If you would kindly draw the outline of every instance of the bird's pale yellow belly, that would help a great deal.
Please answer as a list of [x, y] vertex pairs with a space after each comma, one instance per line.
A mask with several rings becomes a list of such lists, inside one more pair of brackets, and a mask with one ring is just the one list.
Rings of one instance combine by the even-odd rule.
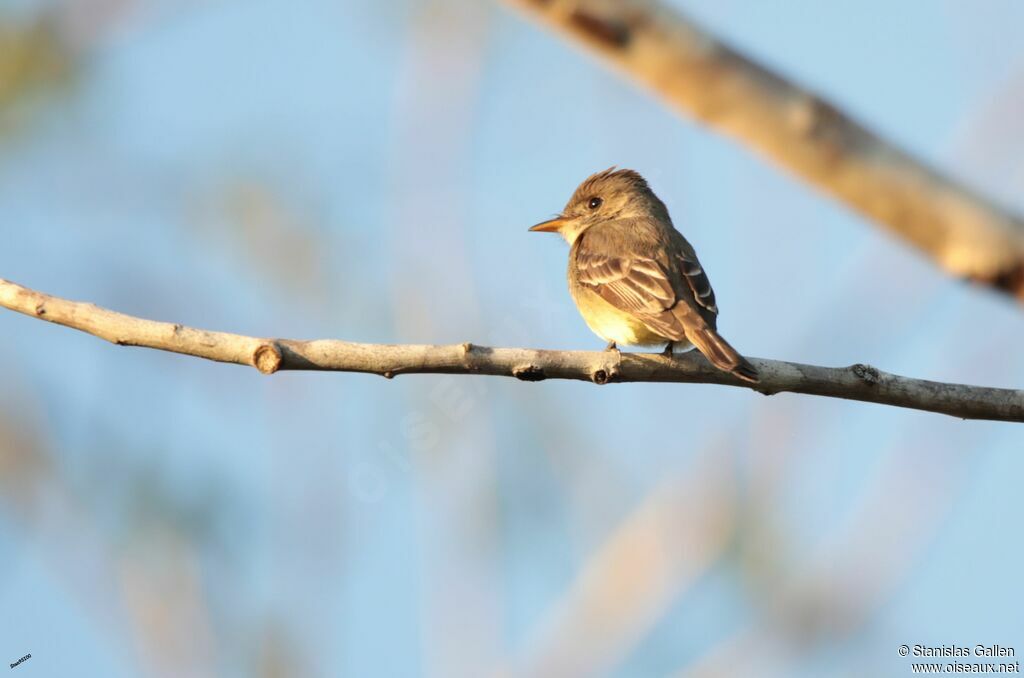
[[[668, 339], [654, 332], [633, 316], [617, 308], [589, 289], [583, 288], [573, 294], [574, 300], [587, 325], [593, 332], [606, 341], [614, 341], [617, 345], [636, 346], [652, 346], [666, 343]], [[683, 348], [689, 342], [677, 342], [677, 349]]]

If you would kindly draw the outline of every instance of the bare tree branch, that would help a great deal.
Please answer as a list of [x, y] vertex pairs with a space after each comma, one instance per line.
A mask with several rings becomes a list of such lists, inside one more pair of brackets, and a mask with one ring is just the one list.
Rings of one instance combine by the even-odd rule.
[[598, 53], [664, 99], [670, 106], [736, 139], [881, 224], [934, 259], [951, 274], [985, 284], [1024, 301], [1024, 221], [935, 170], [874, 133], [826, 101], [741, 54], [658, 0], [505, 0]]
[[471, 345], [394, 345], [354, 343], [336, 340], [296, 340], [261, 338], [197, 329], [177, 324], [140, 319], [86, 303], [57, 298], [0, 278], [0, 305], [24, 314], [77, 329], [119, 345], [147, 347], [229, 363], [252, 366], [267, 375], [280, 370], [316, 370], [373, 373], [389, 378], [402, 374], [430, 373], [508, 376], [527, 381], [562, 379], [589, 381], [599, 384], [614, 382], [669, 382], [718, 384], [751, 388], [767, 395], [790, 392], [863, 401], [935, 412], [966, 419], [1024, 421], [1024, 390], [969, 386], [899, 377], [862, 364], [838, 369], [765, 359], [751, 359], [761, 374], [760, 384], [749, 384], [715, 368], [696, 352], [670, 357], [658, 354], [494, 348]]

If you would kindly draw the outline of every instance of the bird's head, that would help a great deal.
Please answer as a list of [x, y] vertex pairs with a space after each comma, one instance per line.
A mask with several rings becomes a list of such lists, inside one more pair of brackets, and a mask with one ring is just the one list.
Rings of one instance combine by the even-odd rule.
[[665, 220], [669, 219], [664, 205], [650, 189], [645, 179], [638, 173], [630, 169], [617, 170], [613, 167], [589, 177], [579, 185], [561, 213], [552, 219], [535, 225], [528, 230], [536, 232], [557, 232], [571, 244], [592, 225], [609, 220], [650, 216]]

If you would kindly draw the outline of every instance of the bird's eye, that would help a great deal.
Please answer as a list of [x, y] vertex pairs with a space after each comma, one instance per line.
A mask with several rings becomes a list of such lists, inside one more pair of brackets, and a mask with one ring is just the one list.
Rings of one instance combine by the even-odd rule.
[[599, 208], [603, 202], [602, 198], [598, 197], [591, 197], [588, 203], [588, 208], [592, 210]]

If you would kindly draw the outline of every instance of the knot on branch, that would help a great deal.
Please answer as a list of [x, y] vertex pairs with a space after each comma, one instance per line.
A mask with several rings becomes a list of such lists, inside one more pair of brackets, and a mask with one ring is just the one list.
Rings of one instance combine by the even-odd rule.
[[253, 364], [261, 373], [269, 375], [275, 372], [280, 368], [282, 361], [282, 355], [280, 350], [274, 342], [261, 344], [255, 351], [252, 358]]
[[877, 384], [880, 380], [880, 373], [875, 367], [859, 363], [854, 365], [849, 369], [861, 380], [870, 385]]
[[613, 366], [607, 369], [600, 368], [594, 371], [591, 375], [591, 380], [598, 385], [604, 385], [617, 379], [619, 375], [618, 367]]
[[1011, 267], [998, 272], [989, 278], [979, 277], [981, 282], [989, 284], [1018, 298], [1024, 301], [1024, 263], [1019, 263]]
[[843, 150], [851, 141], [841, 136], [857, 134], [857, 130], [849, 130], [843, 123], [842, 113], [829, 102], [810, 94], [804, 94], [791, 103], [786, 114], [793, 131], [804, 138], [818, 149], [822, 160], [829, 163], [834, 163], [839, 160]]
[[621, 49], [628, 45], [631, 37], [629, 27], [623, 22], [603, 17], [596, 16], [581, 9], [575, 9], [569, 17], [571, 25], [589, 39], [604, 46]]
[[541, 367], [531, 364], [513, 366], [512, 373], [513, 376], [523, 381], [543, 381], [546, 377], [544, 371]]

